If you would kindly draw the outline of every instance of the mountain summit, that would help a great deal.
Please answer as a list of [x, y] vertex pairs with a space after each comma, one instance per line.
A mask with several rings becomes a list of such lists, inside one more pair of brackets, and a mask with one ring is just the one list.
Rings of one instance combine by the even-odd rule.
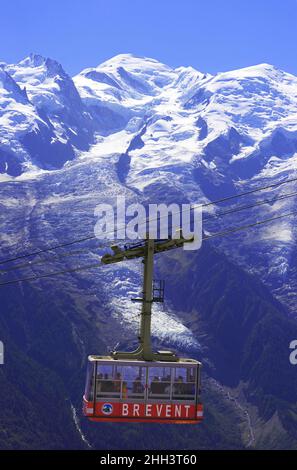
[[[241, 165], [252, 175], [267, 163], [267, 157], [259, 155], [264, 153], [277, 158], [283, 154], [293, 154], [296, 136], [297, 78], [268, 64], [262, 64], [222, 73], [213, 76], [201, 73], [190, 67], [180, 67], [173, 69], [153, 59], [126, 54], [117, 55], [94, 68], [86, 69], [71, 79], [56, 60], [32, 53], [17, 64], [2, 64], [1, 68], [6, 78], [1, 80], [0, 95], [6, 95], [8, 83], [13, 84], [15, 96], [10, 95], [10, 107], [3, 97], [1, 116], [2, 120], [0, 150], [7, 161], [7, 165], [2, 166], [2, 172], [16, 176], [8, 163], [11, 159], [19, 166], [19, 173], [36, 166], [47, 169], [59, 168], [68, 160], [72, 160], [77, 153], [90, 147], [100, 135], [104, 137], [113, 134], [116, 142], [118, 133], [128, 131], [130, 136], [146, 125], [144, 144], [149, 146], [151, 155], [157, 152], [161, 159], [165, 149], [173, 155], [183, 155], [182, 161], [199, 161], [207, 172], [210, 168], [221, 179], [220, 166], [230, 165], [227, 170], [236, 174]], [[231, 142], [232, 150], [223, 148]], [[220, 158], [221, 146], [224, 152], [224, 159]], [[16, 113], [12, 114], [10, 109], [18, 107]], [[16, 104], [21, 98], [23, 107]], [[5, 144], [9, 137], [10, 147]], [[216, 147], [216, 155], [211, 154]]]

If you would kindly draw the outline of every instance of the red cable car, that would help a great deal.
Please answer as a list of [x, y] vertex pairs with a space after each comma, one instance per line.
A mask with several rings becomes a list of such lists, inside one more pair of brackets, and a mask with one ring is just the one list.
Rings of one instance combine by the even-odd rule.
[[203, 409], [199, 400], [200, 382], [200, 370], [201, 364], [197, 361], [190, 359], [180, 359], [176, 362], [156, 361], [151, 362], [138, 360], [119, 360], [111, 357], [89, 356], [88, 371], [83, 410], [85, 416], [94, 421], [178, 423], [197, 423], [201, 421], [203, 416]]
[[150, 240], [122, 251], [117, 247], [113, 247], [114, 255], [106, 255], [101, 259], [104, 264], [119, 262], [125, 259], [143, 258], [144, 268], [143, 298], [133, 300], [142, 302], [140, 338], [139, 346], [136, 351], [128, 352], [115, 351], [109, 356], [89, 356], [86, 386], [83, 401], [83, 413], [90, 421], [105, 422], [146, 422], [169, 423], [200, 423], [203, 417], [203, 406], [200, 401], [201, 363], [194, 359], [180, 358], [170, 351], [163, 351], [153, 352], [151, 348], [151, 307], [153, 302], [163, 302], [164, 283], [160, 283], [161, 288], [156, 288], [152, 278], [154, 254], [181, 246], [188, 241], [182, 237], [177, 240], [158, 241]]

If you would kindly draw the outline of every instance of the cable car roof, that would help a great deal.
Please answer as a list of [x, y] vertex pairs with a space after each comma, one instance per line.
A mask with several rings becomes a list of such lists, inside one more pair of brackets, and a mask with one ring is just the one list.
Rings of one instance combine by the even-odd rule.
[[122, 364], [139, 365], [155, 367], [158, 366], [178, 366], [182, 365], [187, 366], [191, 365], [195, 366], [197, 365], [201, 366], [201, 362], [194, 359], [184, 358], [178, 358], [175, 362], [163, 360], [161, 361], [145, 361], [137, 359], [117, 359], [111, 356], [89, 355], [87, 359], [91, 362], [100, 362], [105, 363]]

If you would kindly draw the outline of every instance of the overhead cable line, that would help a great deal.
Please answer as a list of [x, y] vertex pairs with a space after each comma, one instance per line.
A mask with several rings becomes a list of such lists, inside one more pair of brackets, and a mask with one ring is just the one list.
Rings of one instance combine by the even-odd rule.
[[0, 264], [6, 264], [6, 263], [29, 257], [56, 250], [56, 249], [65, 247], [73, 245], [77, 243], [80, 243], [89, 240], [97, 238], [94, 234], [93, 236], [90, 236], [86, 237], [60, 244], [45, 248], [45, 249], [36, 250], [36, 251], [29, 253], [20, 255], [1, 261], [0, 260]]
[[[254, 227], [277, 220], [285, 218], [293, 215], [297, 215], [297, 211], [293, 211], [293, 212], [255, 222], [251, 224], [246, 225], [233, 228], [225, 231], [219, 232], [203, 237], [201, 241], [206, 241], [212, 238], [228, 235], [235, 232], [248, 229]], [[48, 273], [42, 275], [34, 276], [13, 280], [5, 281], [7, 282], [0, 283], [0, 287], [3, 286], [18, 283], [18, 282], [31, 281], [63, 274], [68, 273], [73, 273], [79, 271], [90, 269], [97, 267], [101, 265], [101, 263], [95, 263], [97, 264], [92, 264], [81, 266], [75, 268], [64, 270]]]
[[267, 199], [263, 201], [260, 201], [256, 203], [248, 205], [236, 207], [232, 209], [225, 211], [212, 214], [208, 214], [204, 217], [204, 221], [209, 219], [223, 217], [221, 216], [227, 215], [256, 207], [267, 204], [273, 203], [282, 200], [290, 198], [294, 196], [297, 196], [297, 192], [292, 192], [294, 193], [287, 193], [278, 197], [274, 197], [271, 199]]
[[[267, 200], [257, 202], [253, 204], [242, 206], [236, 207], [232, 209], [225, 211], [212, 214], [208, 214], [204, 216], [204, 220], [210, 220], [208, 219], [218, 218], [227, 215], [256, 207], [267, 204], [273, 203], [278, 201], [287, 199], [297, 195], [297, 191], [292, 193], [287, 193], [282, 195], [278, 197], [276, 196], [271, 199], [265, 199]], [[29, 261], [26, 263], [17, 265], [7, 269], [0, 269], [0, 274], [16, 270], [16, 269], [25, 268], [46, 263], [52, 261], [49, 259], [42, 259], [39, 261], [33, 262]], [[59, 259], [60, 256], [71, 256], [76, 254], [74, 251], [73, 253], [57, 255], [54, 259]], [[105, 247], [107, 245], [103, 244], [99, 246]], [[81, 250], [81, 252], [87, 252], [86, 248], [85, 250]]]
[[[189, 208], [177, 212], [173, 212], [172, 215], [182, 213], [195, 208], [201, 208], [206, 207], [224, 202], [265, 190], [281, 186], [281, 185], [286, 184], [297, 181], [297, 177], [295, 178], [289, 179], [281, 181], [280, 182], [265, 186], [230, 196], [206, 203], [202, 204], [194, 204]], [[73, 244], [80, 243], [91, 240], [97, 238], [96, 235], [90, 235], [85, 237], [74, 240], [35, 251], [30, 253], [19, 255], [0, 261], [0, 264], [5, 264], [20, 259], [37, 255], [47, 252], [56, 250], [57, 249], [73, 245]], [[143, 222], [138, 225], [140, 226], [145, 225], [151, 221], [157, 221], [167, 216], [163, 215], [149, 220], [147, 219]], [[104, 233], [106, 234], [110, 234], [114, 232], [114, 230]], [[125, 228], [125, 224], [124, 226], [118, 229]]]
[[69, 252], [64, 253], [60, 253], [56, 255], [54, 255], [50, 258], [47, 258], [36, 261], [29, 261], [25, 263], [15, 265], [9, 268], [1, 269], [0, 270], [0, 275], [9, 272], [24, 268], [31, 267], [37, 265], [48, 263], [50, 263], [54, 261], [58, 261], [62, 258], [63, 258], [80, 255], [82, 254], [89, 253], [89, 250], [85, 249], [81, 250], [77, 250]]
[[292, 215], [297, 215], [297, 211], [292, 211], [292, 212], [278, 216], [266, 219], [249, 224], [238, 227], [236, 227], [229, 229], [225, 231], [215, 233], [210, 235], [206, 235], [206, 236], [202, 238], [203, 241], [220, 236], [224, 236], [232, 233], [250, 228], [261, 225], [265, 223], [269, 223], [269, 222], [281, 219], [288, 217]]
[[18, 283], [18, 282], [29, 281], [33, 281], [39, 279], [60, 275], [68, 273], [73, 273], [79, 271], [90, 269], [97, 267], [101, 265], [101, 263], [96, 263], [91, 264], [65, 270], [57, 271], [40, 275], [36, 276], [32, 276], [20, 279], [7, 281], [3, 283], [0, 283], [0, 287], [1, 286]]

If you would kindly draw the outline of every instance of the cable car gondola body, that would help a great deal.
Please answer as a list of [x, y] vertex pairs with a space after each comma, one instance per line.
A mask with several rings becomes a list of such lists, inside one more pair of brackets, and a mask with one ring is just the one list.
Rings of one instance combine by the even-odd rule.
[[156, 361], [152, 362], [136, 360], [117, 360], [111, 357], [89, 356], [88, 374], [83, 407], [84, 413], [91, 421], [141, 422], [176, 423], [197, 423], [201, 421], [203, 413], [202, 405], [199, 400], [200, 380], [200, 362], [190, 359], [180, 359], [176, 362]]
[[118, 247], [112, 247], [113, 254], [103, 256], [102, 261], [105, 264], [120, 262], [127, 259], [143, 258], [144, 267], [143, 290], [142, 298], [132, 300], [142, 302], [139, 346], [135, 351], [127, 352], [113, 351], [110, 356], [98, 356], [92, 355], [88, 357], [88, 367], [86, 385], [83, 401], [83, 413], [90, 421], [103, 422], [136, 422], [181, 423], [190, 424], [202, 422], [203, 414], [203, 407], [200, 400], [201, 363], [194, 359], [180, 358], [172, 351], [161, 351], [153, 352], [151, 346], [151, 323], [152, 303], [162, 301], [164, 287], [164, 283], [160, 283], [160, 288], [155, 291], [153, 277], [153, 260], [154, 254], [180, 247], [188, 241], [181, 236], [179, 239], [156, 241], [149, 239], [130, 248], [122, 250]]

